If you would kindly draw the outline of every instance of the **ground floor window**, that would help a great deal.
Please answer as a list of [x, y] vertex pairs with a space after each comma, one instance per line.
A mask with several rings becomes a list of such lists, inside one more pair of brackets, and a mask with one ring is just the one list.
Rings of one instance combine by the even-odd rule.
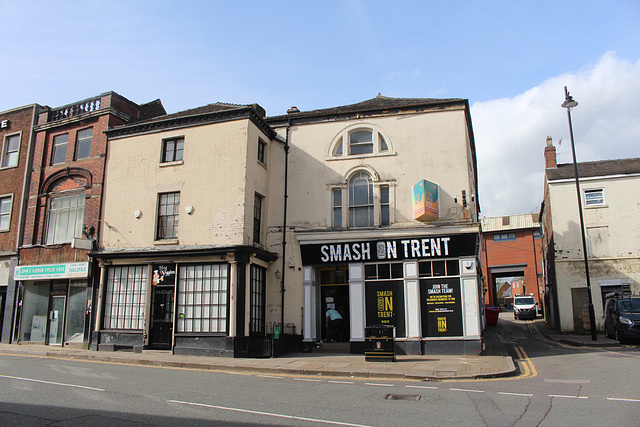
[[366, 326], [381, 325], [395, 326], [397, 337], [406, 337], [405, 323], [404, 284], [402, 269], [402, 263], [381, 263], [379, 264], [371, 264], [365, 265], [365, 308]]
[[251, 265], [250, 282], [250, 333], [255, 334], [264, 334], [265, 330], [265, 305], [266, 269], [263, 268], [256, 265]]
[[228, 282], [228, 264], [199, 264], [182, 266], [179, 269], [177, 309], [177, 323], [176, 332], [214, 332], [227, 333]]
[[104, 321], [103, 327], [106, 329], [143, 329], [145, 316], [145, 293], [147, 278], [147, 266], [121, 266], [108, 268], [105, 298]]
[[46, 333], [50, 286], [49, 282], [37, 284], [34, 282], [24, 284], [24, 294], [22, 304], [22, 317], [20, 327], [20, 334], [19, 338], [21, 341], [36, 342], [45, 342], [46, 337]]

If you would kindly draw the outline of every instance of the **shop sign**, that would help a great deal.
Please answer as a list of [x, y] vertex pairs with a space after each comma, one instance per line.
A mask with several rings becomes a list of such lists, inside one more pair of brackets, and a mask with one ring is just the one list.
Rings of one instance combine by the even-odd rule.
[[16, 266], [14, 273], [14, 280], [36, 280], [55, 279], [78, 278], [88, 278], [89, 264], [88, 262], [83, 262], [81, 263], [75, 263], [46, 265], [24, 266]]
[[152, 282], [153, 286], [175, 286], [176, 269], [176, 265], [172, 263], [167, 264], [157, 264], [153, 265], [153, 278]]
[[301, 245], [301, 252], [303, 264], [308, 265], [353, 262], [389, 261], [411, 259], [425, 259], [447, 257], [455, 257], [476, 255], [477, 234], [465, 234], [449, 236], [436, 236], [382, 240], [319, 244]]
[[366, 320], [366, 326], [383, 325], [396, 326], [396, 335], [399, 337], [405, 337], [405, 330], [404, 293], [403, 291], [404, 283], [401, 279], [394, 281], [375, 281], [367, 282], [365, 288]]
[[424, 221], [431, 220], [435, 220], [439, 218], [439, 202], [438, 198], [439, 194], [439, 186], [436, 184], [426, 180], [421, 180], [413, 186], [413, 197], [414, 219]]
[[0, 129], [8, 128], [10, 123], [9, 120], [0, 120]]
[[459, 278], [431, 278], [431, 279], [420, 279], [420, 296], [421, 300], [422, 328], [423, 336], [430, 337], [440, 337], [463, 336], [462, 308], [461, 299], [461, 287]]

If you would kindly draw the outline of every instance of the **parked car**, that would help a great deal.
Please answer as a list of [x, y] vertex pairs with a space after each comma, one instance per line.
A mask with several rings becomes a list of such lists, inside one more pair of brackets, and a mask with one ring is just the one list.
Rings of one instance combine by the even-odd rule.
[[622, 343], [627, 341], [630, 338], [640, 338], [640, 296], [620, 295], [616, 295], [607, 299], [605, 303], [605, 321], [604, 325], [605, 331], [605, 336], [618, 340]]
[[515, 319], [522, 319], [524, 318], [535, 319], [537, 314], [537, 303], [534, 297], [530, 295], [520, 295], [518, 296], [514, 296], [513, 304], [514, 310], [514, 315]]

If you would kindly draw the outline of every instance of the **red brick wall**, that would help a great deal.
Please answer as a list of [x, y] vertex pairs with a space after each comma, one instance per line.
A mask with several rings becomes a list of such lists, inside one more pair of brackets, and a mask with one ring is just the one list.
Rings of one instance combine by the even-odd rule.
[[[94, 112], [49, 123], [47, 114], [41, 114], [36, 131], [36, 140], [33, 171], [29, 196], [24, 245], [45, 245], [47, 198], [48, 191], [87, 186], [83, 226], [87, 229], [93, 226], [98, 231], [101, 207], [102, 187], [104, 176], [107, 141], [104, 131], [111, 127], [126, 123], [122, 119], [112, 114], [112, 110], [118, 110], [133, 118], [137, 117], [137, 105], [113, 92], [109, 92], [101, 95], [100, 112], [104, 113], [99, 115]], [[55, 262], [73, 262], [76, 255], [82, 253], [86, 261], [86, 251], [77, 251], [70, 249], [69, 245], [61, 245], [54, 249], [30, 249], [26, 258], [21, 258], [21, 264], [45, 264]], [[93, 133], [90, 157], [82, 160], [74, 160], [75, 145], [78, 131], [93, 127]], [[68, 133], [68, 143], [65, 163], [51, 165], [54, 136]], [[59, 176], [52, 188], [44, 188], [46, 180], [54, 174], [59, 174], [67, 168], [78, 168], [84, 171], [78, 174], [72, 173], [68, 176]], [[86, 179], [88, 175], [85, 171], [90, 172], [90, 180]], [[60, 253], [56, 254], [57, 249]]]
[[493, 235], [499, 233], [484, 233], [483, 274], [486, 281], [485, 285], [488, 291], [485, 295], [485, 303], [489, 305], [496, 305], [495, 287], [493, 283], [494, 275], [491, 271], [491, 266], [500, 266], [505, 267], [510, 266], [527, 265], [520, 267], [514, 267], [514, 269], [523, 269], [527, 294], [534, 294], [536, 301], [540, 302], [540, 289], [543, 284], [543, 280], [538, 278], [538, 274], [543, 272], [540, 252], [542, 240], [533, 236], [533, 230], [517, 230], [515, 240], [493, 242]]
[[12, 250], [16, 250], [17, 246], [17, 238], [19, 229], [20, 209], [23, 190], [23, 186], [26, 166], [28, 162], [29, 145], [35, 105], [25, 107], [4, 113], [0, 113], [0, 121], [9, 120], [9, 127], [0, 129], [0, 150], [4, 149], [5, 136], [12, 135], [21, 131], [18, 166], [4, 169], [0, 169], [0, 196], [13, 195], [10, 229], [8, 232], [0, 232], [0, 251]]

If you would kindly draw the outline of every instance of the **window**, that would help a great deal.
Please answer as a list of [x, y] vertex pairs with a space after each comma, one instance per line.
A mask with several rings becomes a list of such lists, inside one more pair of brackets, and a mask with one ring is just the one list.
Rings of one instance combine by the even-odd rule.
[[168, 139], [163, 141], [162, 163], [174, 162], [183, 160], [184, 138], [175, 138], [173, 139]]
[[341, 159], [348, 159], [352, 156], [366, 157], [382, 155], [386, 156], [395, 154], [392, 149], [393, 148], [388, 136], [383, 135], [383, 132], [375, 126], [368, 124], [358, 124], [344, 129], [336, 135], [330, 145], [327, 154], [328, 158], [336, 160]]
[[370, 280], [399, 279], [403, 279], [403, 263], [398, 263], [369, 264], [365, 264], [365, 279]]
[[503, 241], [507, 241], [516, 240], [516, 233], [501, 233], [499, 234], [494, 234], [493, 236], [493, 240], [494, 242]]
[[46, 244], [55, 244], [71, 242], [74, 237], [81, 237], [84, 216], [85, 198], [85, 193], [78, 193], [76, 194], [54, 197], [49, 200]]
[[265, 156], [266, 144], [262, 139], [258, 139], [258, 160], [261, 164], [266, 165]]
[[52, 164], [58, 164], [66, 162], [66, 157], [68, 141], [68, 134], [59, 135], [54, 137], [53, 143], [52, 158]]
[[371, 178], [366, 172], [359, 172], [350, 180], [349, 187], [349, 227], [366, 227], [373, 226], [373, 187]]
[[0, 199], [0, 231], [7, 231], [10, 229], [10, 225], [12, 205], [12, 196], [2, 196]]
[[390, 225], [390, 203], [389, 186], [385, 185], [380, 187], [380, 203], [381, 211], [380, 226], [386, 226]]
[[253, 236], [253, 243], [260, 243], [261, 225], [261, 217], [263, 197], [256, 193], [254, 200], [254, 213]]
[[603, 189], [589, 189], [584, 191], [584, 200], [585, 206], [592, 206], [603, 205], [605, 204], [604, 193]]
[[422, 261], [418, 263], [419, 275], [421, 277], [429, 277], [452, 276], [460, 276], [459, 266], [459, 262], [456, 258], [451, 260]]
[[1, 155], [1, 167], [4, 168], [10, 167], [14, 167], [18, 165], [19, 156], [20, 140], [20, 134], [16, 134], [5, 137], [4, 143]]
[[157, 240], [168, 239], [176, 239], [177, 235], [179, 214], [180, 194], [178, 191], [173, 193], [165, 193], [159, 195], [158, 210], [157, 235]]
[[342, 189], [332, 189], [332, 228], [342, 228]]
[[90, 157], [91, 148], [92, 142], [92, 138], [93, 128], [82, 130], [77, 133], [76, 140], [75, 156], [75, 160], [85, 159]]
[[358, 131], [352, 132], [349, 136], [349, 154], [354, 155], [364, 154], [368, 154], [373, 153], [373, 144], [372, 131]]
[[506, 216], [504, 217], [502, 217], [502, 225], [505, 226], [509, 226], [510, 224], [510, 217]]
[[227, 331], [228, 269], [228, 264], [203, 264], [183, 266], [179, 267], [177, 309], [177, 323], [176, 332], [218, 332], [223, 333]]
[[250, 334], [264, 334], [265, 330], [265, 297], [266, 271], [264, 268], [251, 264], [250, 277]]
[[120, 267], [109, 267], [107, 274], [103, 327], [107, 329], [144, 329], [145, 309], [145, 291], [147, 276], [147, 266], [124, 266]]

